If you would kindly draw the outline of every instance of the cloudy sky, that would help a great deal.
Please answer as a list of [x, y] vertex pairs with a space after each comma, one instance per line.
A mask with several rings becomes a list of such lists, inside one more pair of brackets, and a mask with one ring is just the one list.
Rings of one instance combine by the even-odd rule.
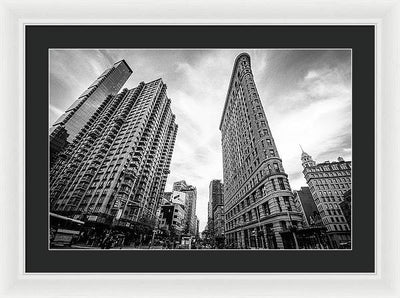
[[222, 158], [219, 125], [235, 57], [244, 50], [250, 54], [254, 78], [275, 140], [292, 188], [296, 189], [307, 185], [302, 174], [299, 143], [318, 162], [329, 160], [336, 160], [339, 155], [351, 161], [351, 50], [263, 50], [246, 49], [224, 50], [111, 50], [50, 50], [50, 126], [63, 112], [97, 77], [105, 69], [118, 60], [125, 59], [133, 70], [133, 74], [123, 87], [132, 88], [142, 81], [147, 82], [161, 77], [168, 87], [167, 92], [172, 101], [172, 109], [179, 127], [171, 165], [171, 173], [168, 178], [166, 191], [171, 191], [173, 181], [184, 180], [189, 184], [196, 186], [198, 191], [197, 206], [197, 214], [200, 220], [200, 231], [205, 228], [207, 217], [208, 187], [211, 179], [222, 179]]

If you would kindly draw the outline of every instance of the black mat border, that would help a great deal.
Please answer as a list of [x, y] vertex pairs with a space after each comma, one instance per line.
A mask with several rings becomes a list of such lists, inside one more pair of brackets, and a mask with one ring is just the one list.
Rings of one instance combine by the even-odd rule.
[[[25, 256], [25, 268], [27, 272], [179, 272], [374, 272], [375, 256], [374, 150], [375, 42], [375, 26], [104, 26], [43, 26], [29, 25], [25, 27], [26, 89], [26, 141]], [[353, 208], [353, 251], [347, 251], [193, 251], [48, 251], [47, 246], [47, 163], [48, 113], [48, 48], [353, 48], [353, 54]]]

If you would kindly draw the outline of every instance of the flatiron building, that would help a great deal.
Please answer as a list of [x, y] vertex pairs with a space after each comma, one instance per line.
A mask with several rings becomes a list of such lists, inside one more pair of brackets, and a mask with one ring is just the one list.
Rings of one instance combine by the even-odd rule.
[[[119, 93], [106, 96], [95, 110], [86, 116], [87, 121], [68, 147], [60, 153], [50, 172], [50, 211], [82, 220], [95, 226], [132, 228], [140, 226], [144, 229], [152, 230], [156, 222], [156, 213], [163, 196], [178, 127], [171, 109], [171, 102], [166, 93], [167, 87], [160, 78], [147, 83], [142, 82], [135, 88], [129, 90], [125, 88]], [[126, 79], [122, 76], [121, 81], [115, 81], [116, 89]]]
[[[296, 209], [287, 175], [284, 169], [255, 84], [251, 68], [250, 57], [247, 53], [242, 53], [235, 60], [227, 94], [220, 126], [222, 138], [224, 192], [225, 233], [226, 245], [236, 248], [262, 248], [277, 249], [285, 248], [283, 237], [291, 237], [290, 230], [301, 228], [302, 216]], [[288, 239], [287, 241], [294, 241], [294, 239]]]

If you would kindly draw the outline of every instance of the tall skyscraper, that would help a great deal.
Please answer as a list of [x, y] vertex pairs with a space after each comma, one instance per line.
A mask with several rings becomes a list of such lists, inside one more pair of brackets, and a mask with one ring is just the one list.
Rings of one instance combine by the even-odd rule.
[[[166, 86], [160, 78], [148, 83], [140, 83], [137, 87], [130, 90], [126, 89], [114, 96], [110, 95], [105, 98], [87, 121], [84, 127], [56, 162], [50, 173], [50, 199], [51, 211], [84, 220], [98, 227], [115, 227], [134, 228], [139, 226], [141, 231], [146, 229], [150, 231], [154, 227], [157, 209], [163, 196], [178, 127], [175, 123], [175, 117], [171, 110], [171, 100], [167, 97]], [[117, 68], [122, 64], [116, 64]]]
[[296, 211], [292, 192], [267, 120], [258, 94], [251, 69], [250, 56], [246, 53], [242, 53], [235, 60], [220, 126], [222, 137], [224, 188], [225, 234], [227, 244], [240, 248], [256, 247], [261, 248], [284, 248], [281, 232], [285, 232], [293, 226], [301, 226], [302, 218], [301, 214]]
[[312, 195], [320, 215], [323, 223], [326, 227], [331, 246], [334, 248], [340, 248], [344, 247], [348, 248], [348, 242], [351, 241], [350, 227], [340, 207], [340, 203], [343, 202], [343, 197], [346, 192], [351, 189], [351, 162], [343, 160], [340, 156], [337, 162], [331, 162], [327, 161], [323, 163], [317, 164], [310, 155], [302, 150], [301, 159], [303, 167], [303, 173]]
[[304, 221], [306, 226], [318, 226], [322, 225], [321, 218], [316, 205], [313, 198], [309, 187], [301, 187], [301, 190], [294, 190], [295, 200], [296, 206], [299, 211], [303, 213]]
[[224, 208], [223, 187], [223, 183], [219, 180], [211, 180], [209, 187], [209, 203], [211, 210], [211, 218], [212, 222], [211, 227], [212, 229], [211, 234], [213, 238], [219, 246], [222, 246], [224, 241], [225, 222], [224, 219]]
[[186, 199], [186, 203], [185, 207], [186, 213], [185, 222], [186, 220], [185, 229], [185, 233], [190, 235], [195, 236], [196, 232], [196, 211], [197, 193], [197, 188], [191, 185], [187, 185], [186, 181], [182, 180], [183, 181], [178, 181], [173, 183], [173, 191], [176, 191], [183, 192], [187, 195]]
[[72, 143], [98, 109], [108, 95], [116, 95], [120, 90], [132, 73], [131, 69], [124, 59], [117, 62], [112, 66], [104, 71], [72, 104], [58, 120], [53, 125], [50, 130], [50, 159], [53, 163], [58, 153], [62, 151], [67, 145]]

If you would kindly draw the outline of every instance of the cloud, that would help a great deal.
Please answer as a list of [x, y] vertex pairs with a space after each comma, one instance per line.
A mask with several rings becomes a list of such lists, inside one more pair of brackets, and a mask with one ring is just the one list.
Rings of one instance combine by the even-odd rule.
[[299, 144], [319, 162], [336, 159], [340, 155], [351, 161], [351, 52], [342, 50], [256, 50], [252, 49], [216, 50], [138, 50], [132, 49], [110, 50], [54, 50], [50, 51], [50, 122], [53, 123], [58, 117], [96, 78], [105, 69], [118, 60], [125, 59], [134, 71], [124, 87], [132, 88], [142, 81], [147, 82], [161, 77], [168, 87], [167, 91], [179, 127], [171, 164], [171, 173], [168, 178], [166, 191], [171, 191], [173, 181], [184, 180], [198, 188], [197, 210], [202, 231], [207, 221], [208, 190], [211, 179], [223, 179], [221, 140], [219, 124], [221, 118], [234, 61], [238, 54], [245, 51], [250, 54], [254, 77], [271, 130], [293, 189], [306, 185], [302, 172]]
[[309, 71], [305, 77], [305, 80], [313, 79], [317, 77], [318, 77], [318, 73], [316, 71], [310, 70], [312, 71]]
[[55, 116], [60, 117], [63, 113], [64, 115], [64, 111], [50, 104], [50, 112], [54, 113]]

